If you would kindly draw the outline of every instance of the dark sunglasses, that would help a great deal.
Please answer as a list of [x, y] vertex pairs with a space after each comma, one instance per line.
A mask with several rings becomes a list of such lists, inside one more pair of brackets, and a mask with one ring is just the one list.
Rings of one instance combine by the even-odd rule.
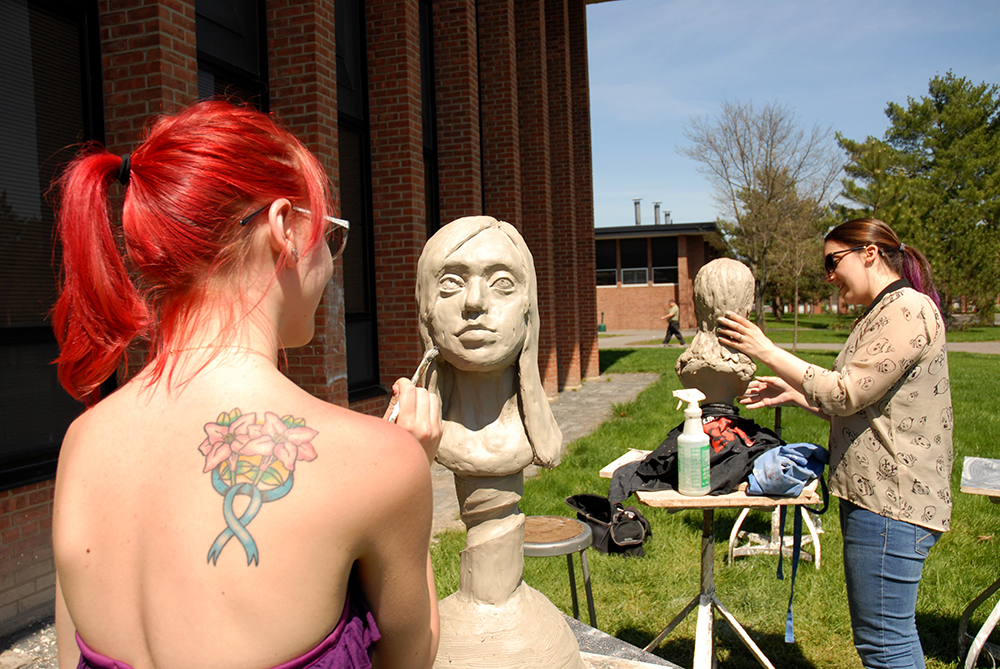
[[824, 259], [824, 268], [827, 275], [833, 274], [837, 268], [842, 259], [849, 253], [865, 249], [867, 246], [858, 246], [852, 248], [834, 252], [827, 254]]
[[[324, 216], [325, 220], [331, 224], [331, 229], [328, 234], [328, 239], [331, 249], [331, 253], [334, 259], [340, 256], [343, 251], [347, 241], [350, 226], [347, 220], [338, 218], [331, 216]], [[239, 221], [240, 226], [245, 226], [270, 206], [270, 203], [250, 213]], [[292, 206], [293, 210], [311, 216], [311, 211], [297, 206]]]

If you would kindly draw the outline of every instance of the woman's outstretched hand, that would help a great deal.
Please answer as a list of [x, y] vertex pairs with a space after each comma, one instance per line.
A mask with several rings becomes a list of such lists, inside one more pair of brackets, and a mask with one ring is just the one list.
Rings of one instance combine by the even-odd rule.
[[442, 428], [439, 397], [435, 394], [415, 385], [409, 379], [400, 378], [393, 385], [393, 395], [384, 417], [388, 420], [393, 411], [398, 407], [395, 422], [398, 426], [406, 430], [419, 441], [425, 452], [429, 462], [433, 462], [439, 446]]
[[751, 380], [743, 396], [739, 398], [739, 402], [750, 409], [788, 405], [807, 407], [808, 403], [802, 393], [793, 388], [786, 382], [778, 377], [768, 376], [760, 376]]

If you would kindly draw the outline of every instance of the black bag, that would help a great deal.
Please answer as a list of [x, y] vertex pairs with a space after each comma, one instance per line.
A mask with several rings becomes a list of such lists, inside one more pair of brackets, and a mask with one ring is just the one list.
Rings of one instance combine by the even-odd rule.
[[585, 493], [567, 497], [565, 502], [577, 511], [577, 519], [588, 524], [593, 532], [592, 546], [603, 553], [644, 556], [643, 541], [652, 534], [648, 520], [633, 506], [623, 506], [619, 503], [613, 503], [603, 496]]

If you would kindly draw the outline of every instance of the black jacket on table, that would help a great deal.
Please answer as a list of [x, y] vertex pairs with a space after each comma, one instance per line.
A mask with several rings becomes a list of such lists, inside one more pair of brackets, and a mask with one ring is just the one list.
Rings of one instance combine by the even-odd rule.
[[[784, 443], [774, 432], [747, 418], [741, 417], [734, 406], [726, 404], [709, 404], [702, 407], [703, 428], [710, 439], [710, 494], [723, 494], [731, 492], [742, 482], [746, 480], [753, 467], [754, 460], [766, 451]], [[677, 459], [677, 439], [684, 429], [682, 423], [671, 430], [659, 447], [640, 461], [624, 465], [614, 471], [608, 497], [611, 502], [622, 502], [636, 491], [676, 490], [678, 480]]]

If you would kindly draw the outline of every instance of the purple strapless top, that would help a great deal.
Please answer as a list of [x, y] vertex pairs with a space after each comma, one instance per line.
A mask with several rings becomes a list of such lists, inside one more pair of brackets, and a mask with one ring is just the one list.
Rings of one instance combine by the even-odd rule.
[[[333, 631], [317, 646], [300, 657], [278, 665], [272, 669], [372, 669], [368, 648], [381, 638], [373, 616], [361, 594], [353, 594], [349, 588], [341, 619]], [[81, 652], [81, 657], [77, 669], [133, 669], [130, 665], [92, 651], [77, 633], [76, 640]]]

